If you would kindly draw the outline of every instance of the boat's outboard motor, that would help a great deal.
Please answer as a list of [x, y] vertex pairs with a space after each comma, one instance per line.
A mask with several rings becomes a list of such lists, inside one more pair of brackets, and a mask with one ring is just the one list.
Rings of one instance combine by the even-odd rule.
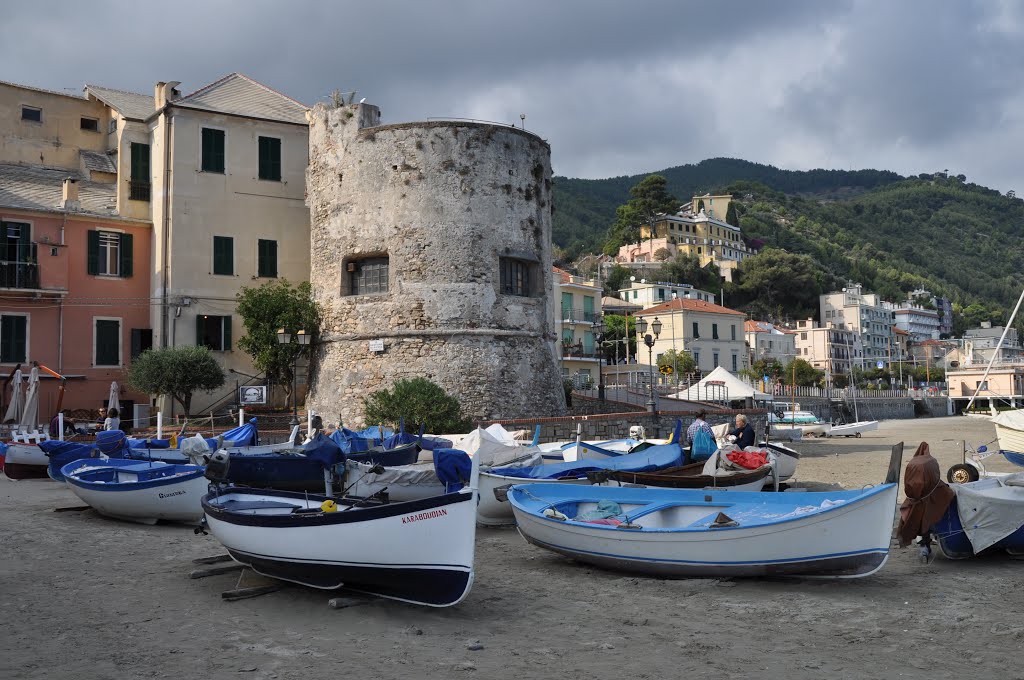
[[227, 481], [230, 464], [230, 457], [227, 451], [221, 449], [211, 455], [206, 465], [205, 477], [212, 482], [217, 483], [222, 483]]

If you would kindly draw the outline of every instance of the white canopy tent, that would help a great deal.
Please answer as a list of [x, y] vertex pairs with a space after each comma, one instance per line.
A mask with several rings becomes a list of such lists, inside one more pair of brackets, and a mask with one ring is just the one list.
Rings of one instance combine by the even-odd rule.
[[25, 400], [24, 385], [24, 377], [22, 372], [19, 368], [14, 374], [11, 381], [12, 392], [11, 396], [11, 400], [3, 420], [4, 423], [19, 423]]
[[729, 372], [723, 367], [719, 366], [697, 383], [688, 389], [669, 396], [669, 398], [692, 401], [730, 401], [751, 398], [758, 401], [770, 401], [774, 398], [769, 394], [757, 390]]

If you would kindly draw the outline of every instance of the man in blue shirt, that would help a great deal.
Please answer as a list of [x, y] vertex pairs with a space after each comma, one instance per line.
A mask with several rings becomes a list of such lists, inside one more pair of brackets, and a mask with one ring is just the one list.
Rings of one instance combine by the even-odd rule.
[[738, 414], [735, 419], [736, 428], [732, 430], [729, 434], [735, 437], [735, 445], [741, 449], [755, 445], [755, 434], [753, 428], [749, 423], [745, 414]]

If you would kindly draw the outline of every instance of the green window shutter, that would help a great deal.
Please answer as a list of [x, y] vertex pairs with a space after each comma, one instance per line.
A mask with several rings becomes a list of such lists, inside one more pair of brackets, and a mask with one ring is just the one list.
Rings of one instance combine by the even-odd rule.
[[219, 275], [233, 275], [233, 238], [229, 237], [213, 236], [213, 273]]
[[150, 169], [150, 144], [131, 143], [131, 160], [130, 177], [133, 182], [151, 182]]
[[280, 181], [281, 177], [281, 140], [276, 138], [264, 137], [258, 137], [258, 144], [259, 170], [259, 178], [265, 180]]
[[123, 233], [120, 236], [119, 260], [120, 258], [120, 276], [123, 278], [129, 278], [133, 276], [133, 234]]
[[258, 277], [276, 278], [278, 274], [277, 269], [277, 242], [272, 240], [258, 240]]
[[100, 366], [115, 366], [120, 364], [119, 348], [120, 330], [120, 322], [115, 320], [100, 320], [95, 321], [96, 326], [95, 331], [96, 344], [95, 365]]
[[0, 321], [0, 361], [7, 363], [17, 363], [26, 361], [26, 332], [27, 318], [23, 316], [1, 316]]
[[206, 172], [225, 173], [225, 140], [224, 131], [206, 128], [202, 128], [202, 170]]
[[99, 232], [95, 230], [90, 230], [87, 234], [87, 273], [90, 275], [99, 275], [99, 270], [100, 251], [99, 242]]
[[231, 350], [232, 338], [232, 330], [231, 326], [232, 318], [231, 316], [221, 317], [222, 321], [223, 335], [222, 334], [223, 342], [222, 350], [226, 351]]

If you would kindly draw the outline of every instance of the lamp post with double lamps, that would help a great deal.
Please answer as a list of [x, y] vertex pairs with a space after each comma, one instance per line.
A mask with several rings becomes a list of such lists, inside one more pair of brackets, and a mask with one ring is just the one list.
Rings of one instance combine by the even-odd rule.
[[646, 405], [649, 412], [654, 414], [656, 410], [653, 359], [653, 347], [662, 329], [662, 324], [656, 316], [654, 320], [650, 325], [652, 334], [647, 334], [648, 324], [645, 318], [638, 319], [636, 323], [638, 334], [643, 337], [644, 344], [648, 347], [649, 353], [649, 367], [650, 375], [649, 379], [650, 397]]
[[292, 403], [293, 416], [290, 426], [293, 428], [299, 425], [299, 421], [297, 415], [297, 394], [296, 379], [298, 358], [311, 341], [311, 335], [307, 334], [305, 330], [299, 330], [293, 334], [289, 332], [284, 328], [280, 328], [277, 333], [277, 337], [279, 345], [298, 345], [298, 350], [293, 353], [292, 361], [293, 365], [291, 397]]
[[596, 345], [598, 349], [599, 368], [598, 396], [600, 401], [605, 401], [605, 387], [603, 379], [603, 365], [604, 343], [605, 325], [602, 318], [598, 318], [598, 320], [592, 323], [592, 330], [595, 337]]

